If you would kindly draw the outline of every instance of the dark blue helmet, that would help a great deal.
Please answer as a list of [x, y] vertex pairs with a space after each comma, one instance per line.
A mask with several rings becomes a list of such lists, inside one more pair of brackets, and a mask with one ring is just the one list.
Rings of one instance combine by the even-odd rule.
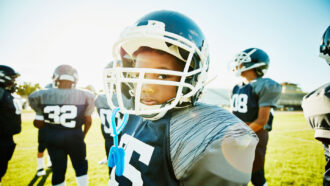
[[[160, 50], [176, 57], [181, 64], [182, 61], [185, 65], [182, 77], [183, 81], [177, 88], [179, 97], [175, 98], [175, 100], [171, 100], [171, 107], [178, 106], [183, 103], [195, 104], [200, 96], [206, 82], [209, 60], [208, 46], [203, 33], [196, 23], [188, 17], [178, 12], [165, 10], [160, 10], [148, 14], [139, 19], [136, 23], [123, 31], [118, 42], [116, 42], [113, 48], [113, 53], [114, 61], [121, 61], [123, 65], [119, 65], [112, 71], [122, 71], [123, 73], [131, 71], [128, 68], [133, 66], [135, 58], [135, 52], [144, 47]], [[110, 68], [105, 75], [106, 79], [105, 80], [109, 82], [115, 82], [109, 78], [115, 75], [110, 73]], [[166, 81], [160, 82], [158, 83], [166, 86]], [[123, 82], [129, 83], [130, 79], [123, 80]], [[139, 87], [135, 80], [135, 86], [128, 87]], [[129, 91], [133, 93], [137, 91]], [[139, 70], [138, 68], [133, 71]], [[137, 97], [135, 100], [139, 100]]]
[[20, 74], [16, 72], [15, 71], [14, 69], [8, 66], [4, 65], [0, 65], [0, 87], [4, 88], [6, 90], [12, 93], [15, 92], [16, 88], [16, 83], [15, 81], [16, 79]]
[[329, 26], [324, 33], [322, 37], [322, 38], [320, 46], [320, 57], [324, 58], [330, 66], [330, 26]]
[[258, 77], [262, 77], [267, 71], [269, 64], [269, 57], [266, 52], [260, 49], [256, 48], [249, 48], [245, 50], [236, 55], [233, 60], [231, 65], [233, 70], [238, 77], [243, 72], [254, 68]]

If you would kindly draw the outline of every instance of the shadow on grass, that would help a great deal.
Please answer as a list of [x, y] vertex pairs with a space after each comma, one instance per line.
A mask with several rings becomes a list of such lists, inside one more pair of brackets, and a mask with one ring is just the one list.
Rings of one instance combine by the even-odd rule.
[[[45, 183], [48, 177], [52, 171], [51, 167], [50, 169], [49, 167], [46, 171], [46, 174], [43, 176], [39, 176], [35, 175], [28, 185], [29, 186], [37, 185], [38, 186], [43, 186]], [[35, 182], [37, 182], [39, 178], [41, 178], [39, 182], [37, 183]]]

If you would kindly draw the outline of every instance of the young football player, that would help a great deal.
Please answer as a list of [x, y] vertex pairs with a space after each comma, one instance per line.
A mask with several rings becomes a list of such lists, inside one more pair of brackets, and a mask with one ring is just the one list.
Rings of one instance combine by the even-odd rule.
[[[46, 149], [46, 136], [47, 136], [46, 132], [46, 128], [43, 127], [38, 130], [38, 144], [37, 161], [37, 176], [42, 176], [46, 175], [44, 163], [44, 152]], [[47, 162], [47, 166], [49, 169], [52, 165], [49, 156], [46, 156]], [[52, 83], [50, 83], [46, 85], [45, 88], [52, 88]]]
[[[197, 25], [188, 17], [178, 12], [163, 10], [150, 13], [141, 18], [132, 26], [123, 31], [119, 40], [113, 47], [114, 63], [112, 68], [105, 69], [104, 77], [107, 100], [112, 109], [119, 107], [122, 113], [130, 114], [126, 127], [122, 130], [118, 151], [108, 157], [115, 161], [115, 170], [111, 172], [110, 185], [246, 185], [250, 179], [255, 149], [258, 140], [254, 132], [235, 116], [222, 108], [197, 102], [205, 85], [209, 63], [209, 56], [206, 41], [203, 34]], [[117, 98], [115, 103], [111, 97]], [[122, 159], [125, 166], [120, 165]], [[120, 150], [125, 150], [125, 156]], [[116, 61], [122, 61], [119, 65]]]
[[[302, 106], [304, 113], [306, 119], [310, 125], [315, 131], [314, 138], [322, 142], [324, 147], [324, 152], [326, 161], [325, 172], [323, 176], [323, 186], [330, 186], [330, 151], [329, 153], [330, 145], [330, 82], [326, 84], [311, 92], [304, 97], [302, 102]], [[322, 39], [320, 47], [320, 57], [324, 58], [330, 66], [330, 25], [324, 33]]]
[[1, 184], [1, 180], [6, 172], [8, 165], [8, 163], [12, 156], [16, 145], [14, 142], [13, 137], [14, 134], [18, 134], [21, 130], [21, 108], [19, 102], [14, 98], [12, 94], [16, 91], [16, 82], [15, 84], [16, 79], [19, 75], [15, 70], [8, 66], [0, 65], [0, 186]]
[[[76, 173], [76, 180], [78, 185], [88, 185], [88, 178], [87, 174], [88, 164], [86, 157], [86, 146], [84, 139], [91, 125], [92, 121], [91, 115], [94, 109], [94, 95], [88, 91], [84, 90], [76, 89], [75, 86], [78, 80], [78, 75], [76, 69], [69, 65], [60, 65], [55, 70], [53, 74], [53, 88], [36, 91], [29, 96], [29, 100], [30, 106], [36, 111], [36, 117], [33, 123], [38, 128], [44, 127], [46, 130], [46, 147], [51, 158], [53, 175], [52, 176], [52, 185], [65, 185], [65, 174], [67, 166], [67, 156], [69, 155], [74, 169]], [[82, 132], [82, 127], [84, 124], [84, 129]]]
[[249, 48], [237, 54], [232, 62], [233, 70], [237, 76], [241, 76], [243, 78], [242, 82], [234, 86], [231, 97], [231, 109], [234, 114], [243, 121], [256, 133], [259, 138], [258, 144], [256, 148], [251, 180], [254, 185], [258, 186], [267, 185], [265, 177], [264, 169], [266, 149], [268, 141], [268, 133], [272, 128], [273, 115], [272, 114], [272, 108], [275, 107], [281, 93], [282, 88], [280, 84], [269, 78], [263, 78], [263, 77], [267, 70], [269, 65], [269, 57], [263, 50], [256, 48]]

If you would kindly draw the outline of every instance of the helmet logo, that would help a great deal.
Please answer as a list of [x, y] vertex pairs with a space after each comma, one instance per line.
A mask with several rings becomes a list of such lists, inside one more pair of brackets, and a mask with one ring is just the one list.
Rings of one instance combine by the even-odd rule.
[[165, 24], [163, 22], [151, 20], [148, 20], [148, 25], [147, 25], [148, 27], [156, 30], [165, 31]]

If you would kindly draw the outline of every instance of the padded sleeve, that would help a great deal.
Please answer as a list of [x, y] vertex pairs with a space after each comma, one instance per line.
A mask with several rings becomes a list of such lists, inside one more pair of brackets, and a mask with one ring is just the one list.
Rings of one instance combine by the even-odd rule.
[[258, 80], [256, 84], [255, 85], [255, 91], [259, 98], [258, 103], [259, 103], [259, 107], [269, 106], [273, 107], [277, 107], [277, 103], [280, 97], [282, 89], [282, 86], [278, 83], [268, 78], [265, 78]]
[[38, 90], [40, 91], [36, 91], [30, 94], [28, 97], [29, 104], [32, 109], [36, 112], [36, 119], [39, 120], [43, 120], [43, 116], [42, 103], [42, 90]]
[[186, 185], [247, 185], [250, 179], [254, 157], [255, 148], [258, 142], [256, 134], [244, 123], [232, 114], [225, 110], [218, 107], [205, 106], [198, 106], [176, 115], [171, 121], [170, 136], [170, 150], [172, 164], [176, 178]]

